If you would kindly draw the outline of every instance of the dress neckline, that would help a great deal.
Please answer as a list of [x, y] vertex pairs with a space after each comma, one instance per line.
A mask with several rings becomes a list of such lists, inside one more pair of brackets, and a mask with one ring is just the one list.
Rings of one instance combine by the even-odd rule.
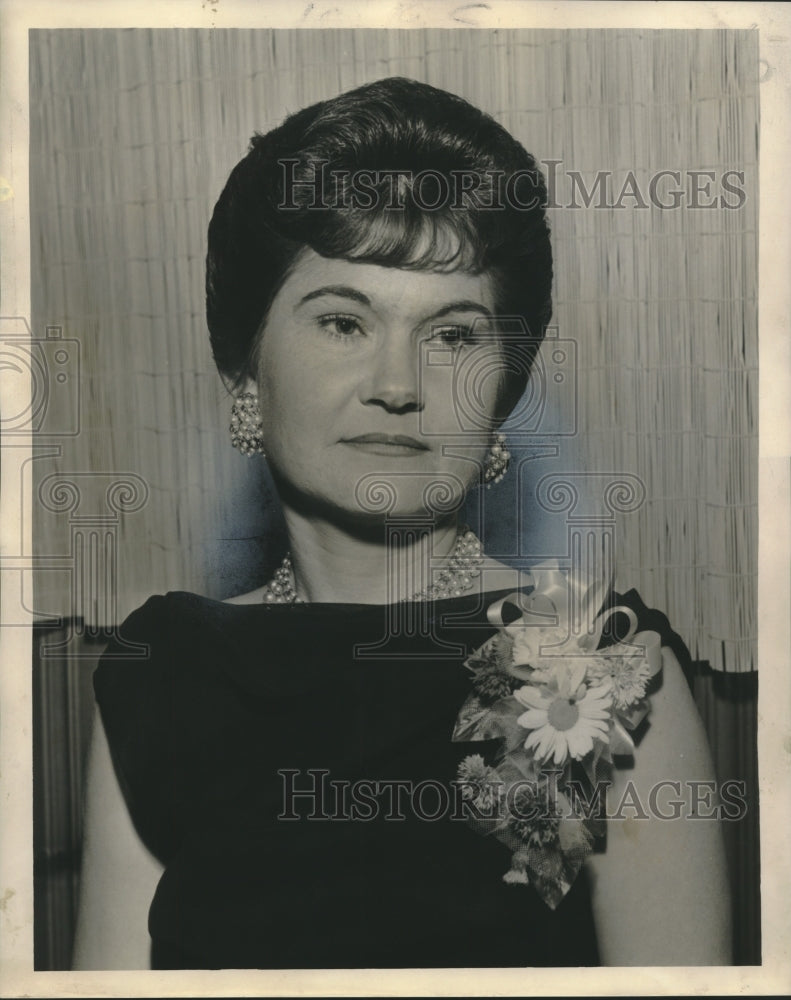
[[[302, 617], [345, 614], [359, 616], [370, 614], [394, 613], [403, 606], [401, 602], [381, 604], [353, 602], [303, 602], [291, 604], [278, 604], [261, 602], [237, 603], [213, 598], [187, 591], [169, 591], [166, 596], [186, 598], [195, 603], [202, 603], [217, 609], [235, 609], [241, 612], [251, 613], [251, 609], [257, 609], [267, 615], [290, 617]], [[476, 606], [487, 607], [511, 593], [529, 593], [533, 588], [532, 584], [525, 584], [520, 587], [510, 587], [493, 590], [456, 595], [436, 600], [403, 603], [413, 603], [412, 613], [419, 615], [426, 612], [435, 613]]]

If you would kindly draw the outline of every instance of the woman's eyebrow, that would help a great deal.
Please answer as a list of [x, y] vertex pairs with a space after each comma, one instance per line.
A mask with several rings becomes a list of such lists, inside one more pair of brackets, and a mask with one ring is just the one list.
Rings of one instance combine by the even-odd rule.
[[456, 312], [473, 312], [480, 313], [489, 318], [493, 318], [491, 311], [483, 304], [474, 300], [465, 299], [452, 302], [445, 305], [427, 317], [425, 322], [429, 322], [451, 313]]
[[[352, 286], [340, 285], [327, 285], [313, 290], [302, 297], [294, 307], [295, 311], [307, 302], [323, 296], [328, 295], [347, 298], [371, 308], [371, 301], [368, 296]], [[492, 318], [492, 314], [486, 306], [475, 300], [465, 299], [451, 302], [444, 305], [424, 319], [423, 322], [430, 322], [454, 312], [474, 312]]]
[[307, 302], [325, 295], [331, 295], [348, 298], [367, 306], [371, 305], [370, 299], [365, 294], [350, 286], [338, 285], [331, 285], [327, 286], [323, 286], [308, 293], [300, 299], [294, 308], [295, 310]]

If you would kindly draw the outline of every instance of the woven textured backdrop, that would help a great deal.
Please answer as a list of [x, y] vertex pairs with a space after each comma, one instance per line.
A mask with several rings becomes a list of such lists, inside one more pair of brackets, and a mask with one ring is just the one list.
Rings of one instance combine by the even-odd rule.
[[[485, 507], [488, 550], [508, 556], [517, 524], [524, 537], [516, 554], [562, 555], [563, 517], [539, 519], [534, 484], [551, 470], [602, 471], [636, 477], [645, 485], [645, 503], [617, 519], [618, 580], [667, 613], [695, 656], [727, 672], [754, 669], [757, 556], [757, 195], [758, 43], [755, 31], [294, 31], [104, 30], [31, 32], [31, 192], [33, 320], [39, 338], [49, 325], [79, 344], [70, 385], [80, 387], [80, 433], [60, 441], [60, 455], [35, 459], [36, 552], [53, 560], [36, 581], [36, 610], [42, 614], [79, 614], [97, 625], [113, 624], [152, 593], [184, 588], [220, 598], [256, 585], [280, 553], [279, 523], [267, 474], [232, 450], [227, 438], [229, 402], [212, 367], [203, 315], [205, 234], [213, 203], [253, 131], [270, 129], [287, 113], [361, 83], [401, 74], [456, 92], [492, 114], [543, 162], [557, 161], [558, 199], [567, 199], [572, 170], [590, 186], [598, 171], [611, 171], [611, 204], [632, 170], [641, 198], [626, 196], [619, 206], [551, 210], [556, 259], [555, 316], [558, 337], [576, 342], [576, 438], [560, 439], [557, 456], [535, 458]], [[664, 170], [688, 171], [715, 171], [714, 197], [724, 170], [743, 171], [746, 199], [737, 210], [642, 207], [652, 175]], [[129, 482], [117, 495], [107, 489], [113, 475]]]

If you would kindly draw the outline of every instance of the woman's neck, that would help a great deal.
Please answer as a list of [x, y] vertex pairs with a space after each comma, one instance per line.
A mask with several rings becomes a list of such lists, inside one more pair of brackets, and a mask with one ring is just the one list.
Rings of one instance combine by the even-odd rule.
[[386, 604], [410, 597], [428, 587], [456, 545], [458, 526], [455, 518], [429, 528], [405, 531], [390, 530], [383, 525], [380, 531], [362, 534], [325, 520], [307, 519], [298, 512], [286, 509], [284, 513], [289, 536], [297, 597], [308, 602], [328, 602]]

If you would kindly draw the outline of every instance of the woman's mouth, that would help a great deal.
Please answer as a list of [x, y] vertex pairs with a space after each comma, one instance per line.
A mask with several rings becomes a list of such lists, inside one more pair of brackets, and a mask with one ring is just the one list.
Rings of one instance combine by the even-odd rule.
[[402, 455], [414, 455], [419, 452], [428, 450], [428, 446], [416, 439], [406, 435], [378, 433], [371, 433], [343, 439], [342, 443], [368, 453], [387, 456]]

